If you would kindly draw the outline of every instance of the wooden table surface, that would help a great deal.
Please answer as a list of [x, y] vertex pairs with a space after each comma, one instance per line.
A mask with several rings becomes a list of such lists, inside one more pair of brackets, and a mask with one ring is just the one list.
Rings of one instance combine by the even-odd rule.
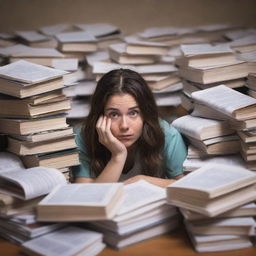
[[[157, 256], [208, 256], [210, 255], [215, 256], [256, 256], [256, 247], [245, 249], [229, 251], [218, 252], [208, 253], [199, 253], [195, 252], [183, 228], [180, 229], [165, 235], [154, 238], [148, 240], [126, 248], [118, 251], [109, 248], [105, 248], [99, 255], [100, 256]], [[0, 256], [19, 256], [20, 247], [14, 244], [4, 240], [0, 239]]]

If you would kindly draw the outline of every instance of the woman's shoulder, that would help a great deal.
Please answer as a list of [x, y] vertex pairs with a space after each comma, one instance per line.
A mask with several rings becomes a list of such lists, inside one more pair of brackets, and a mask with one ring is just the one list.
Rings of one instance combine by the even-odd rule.
[[159, 122], [162, 129], [165, 135], [165, 136], [169, 136], [173, 137], [178, 136], [180, 135], [177, 129], [175, 128], [169, 123], [166, 120], [160, 119]]
[[73, 128], [75, 136], [75, 141], [80, 151], [84, 151], [85, 153], [86, 149], [83, 137], [82, 135], [83, 131], [83, 127], [81, 126], [77, 126]]

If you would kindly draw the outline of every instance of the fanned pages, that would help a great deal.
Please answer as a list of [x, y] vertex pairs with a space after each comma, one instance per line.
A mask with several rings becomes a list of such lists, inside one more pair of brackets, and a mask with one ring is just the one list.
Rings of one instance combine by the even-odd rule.
[[0, 192], [25, 200], [35, 198], [47, 194], [55, 187], [60, 184], [67, 184], [65, 177], [59, 170], [51, 168], [41, 167], [33, 167], [35, 168], [23, 169], [18, 169], [0, 173]]
[[256, 117], [256, 99], [236, 91], [224, 85], [220, 85], [215, 87], [195, 92], [192, 93], [192, 97], [195, 101], [210, 107], [218, 111], [238, 120], [242, 120], [251, 119]]

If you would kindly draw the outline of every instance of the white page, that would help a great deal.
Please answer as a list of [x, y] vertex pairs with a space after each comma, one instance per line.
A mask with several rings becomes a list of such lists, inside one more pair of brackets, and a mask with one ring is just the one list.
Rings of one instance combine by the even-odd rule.
[[75, 84], [75, 94], [78, 96], [89, 96], [93, 94], [95, 90], [96, 86], [96, 81], [92, 80], [86, 80], [88, 81], [83, 81], [79, 82], [76, 86]]
[[89, 33], [95, 36], [95, 37], [99, 37], [111, 34], [119, 31], [118, 27], [115, 26], [111, 24], [105, 23], [98, 23], [94, 24], [76, 24], [76, 28], [77, 27], [82, 30], [84, 30]]
[[240, 46], [251, 45], [255, 45], [256, 43], [256, 34], [251, 34], [253, 35], [249, 35], [249, 36], [238, 39], [231, 42], [230, 45], [231, 47]]
[[54, 68], [67, 71], [74, 71], [78, 70], [78, 66], [79, 62], [78, 59], [74, 58], [60, 58], [58, 59], [53, 59], [52, 61], [52, 65], [50, 65]]
[[224, 34], [225, 36], [226, 37], [230, 39], [231, 40], [235, 40], [237, 39], [246, 37], [251, 35], [252, 34], [256, 34], [256, 29], [244, 29], [240, 30], [230, 31]]
[[72, 256], [88, 246], [96, 242], [102, 242], [102, 234], [94, 231], [91, 231], [77, 227], [70, 226], [56, 231], [34, 239], [24, 243], [22, 246], [29, 249], [34, 251], [41, 255], [62, 256]]
[[245, 107], [255, 104], [256, 104], [256, 99], [249, 96], [243, 94], [228, 87], [224, 85], [220, 85], [214, 87], [203, 90], [198, 91], [192, 93], [192, 99], [193, 99], [198, 102], [206, 105], [214, 109], [227, 115], [232, 117], [232, 113], [236, 110]]
[[91, 53], [86, 54], [85, 58], [88, 63], [88, 64], [92, 66], [94, 62], [102, 61], [105, 60], [109, 60], [109, 55], [108, 51], [106, 51], [102, 50], [104, 51], [99, 51]]
[[211, 25], [207, 25], [199, 26], [198, 29], [200, 31], [216, 31], [226, 29], [231, 28], [233, 27], [229, 24], [209, 24]]
[[200, 140], [203, 136], [202, 134], [204, 130], [208, 128], [215, 127], [217, 133], [218, 130], [219, 131], [219, 135], [220, 137], [223, 133], [223, 128], [228, 126], [227, 125], [226, 121], [220, 121], [211, 119], [196, 117], [190, 115], [186, 115], [175, 119], [172, 123], [172, 125], [179, 131], [183, 134]]
[[60, 33], [56, 35], [56, 37], [60, 42], [65, 43], [70, 43], [75, 42], [79, 43], [83, 42], [87, 42], [92, 43], [90, 42], [95, 42], [97, 41], [95, 37], [89, 33], [88, 33], [84, 31], [80, 31], [76, 32], [72, 32]]
[[7, 57], [13, 54], [15, 54], [21, 52], [26, 51], [31, 47], [26, 46], [22, 44], [14, 44], [16, 45], [1, 48], [0, 46], [0, 54], [1, 56], [5, 56]]
[[25, 169], [25, 168], [21, 160], [17, 155], [7, 152], [0, 152], [0, 173], [4, 172], [11, 171], [19, 169]]
[[73, 25], [69, 24], [57, 24], [55, 25], [47, 26], [40, 28], [40, 30], [43, 34], [48, 35], [54, 36], [55, 35], [67, 30], [72, 29]]
[[148, 204], [165, 198], [166, 196], [165, 189], [159, 187], [151, 184], [143, 180], [140, 180], [140, 181], [130, 184], [124, 186], [125, 190], [125, 198], [123, 203], [121, 207], [117, 213], [117, 215], [120, 215], [138, 208]]
[[77, 205], [104, 206], [108, 204], [119, 190], [123, 187], [123, 183], [85, 183], [83, 184], [71, 184], [61, 185], [57, 187], [47, 196], [38, 204], [40, 205]]
[[237, 58], [244, 61], [251, 62], [256, 62], [256, 51], [252, 51], [248, 52], [244, 52], [237, 54]]
[[181, 94], [179, 90], [178, 92], [168, 93], [159, 94], [155, 94], [154, 96], [157, 106], [177, 106], [181, 105]]
[[93, 61], [95, 62], [92, 62], [93, 70], [93, 74], [104, 74], [112, 70], [117, 69], [123, 68], [124, 69], [130, 69], [136, 71], [136, 67], [135, 66], [127, 65], [122, 65], [114, 63], [109, 63], [97, 61]]
[[200, 168], [207, 164], [211, 163], [216, 164], [224, 164], [232, 166], [232, 165], [237, 166], [246, 167], [245, 163], [241, 157], [240, 155], [230, 155], [226, 156], [217, 156], [205, 158], [201, 158], [187, 159], [184, 161], [183, 166], [185, 169], [186, 170], [195, 170]]
[[136, 71], [141, 74], [149, 74], [154, 73], [152, 74], [159, 73], [166, 73], [173, 72], [177, 71], [177, 69], [174, 65], [170, 64], [153, 64], [151, 65], [142, 65], [136, 66]]
[[[241, 188], [241, 184], [244, 186], [252, 184], [256, 182], [256, 173], [249, 170], [245, 168], [232, 166], [228, 165], [218, 164], [208, 164], [191, 173], [187, 175], [181, 179], [170, 185], [167, 187], [180, 188], [184, 188], [193, 189], [196, 191], [204, 191], [208, 193], [212, 193], [215, 197], [214, 192], [218, 189], [224, 188], [223, 190], [228, 187], [228, 191], [232, 191]], [[217, 194], [221, 196], [221, 192]]]
[[49, 193], [55, 187], [60, 184], [66, 184], [67, 182], [64, 175], [58, 170], [53, 168], [41, 167], [35, 167], [27, 169], [12, 171], [10, 172], [0, 173], [0, 178], [4, 180], [3, 178], [12, 182], [20, 186], [24, 190], [24, 195], [19, 194], [0, 186], [0, 191], [1, 191], [14, 196], [18, 198], [25, 199], [25, 200], [35, 198]]
[[9, 54], [13, 57], [50, 57], [61, 58], [65, 56], [62, 53], [55, 49], [51, 48], [41, 48], [31, 47], [21, 48], [20, 51], [17, 51]]
[[220, 44], [215, 45], [207, 44], [184, 44], [180, 46], [183, 53], [186, 56], [200, 55], [207, 54], [214, 54], [227, 53], [231, 53], [233, 52], [229, 46], [228, 45]]
[[46, 36], [37, 32], [38, 31], [16, 31], [16, 34], [26, 40], [30, 42], [45, 41], [49, 40], [50, 39]]
[[176, 35], [178, 33], [178, 29], [173, 27], [154, 27], [146, 29], [138, 35], [144, 38], [150, 38], [164, 36], [169, 36]]
[[72, 100], [71, 104], [71, 108], [67, 113], [67, 118], [74, 119], [84, 118], [88, 116], [90, 109], [90, 104], [87, 102], [82, 101], [84, 100]]
[[117, 52], [121, 54], [127, 53], [126, 52], [126, 43], [120, 43], [116, 44], [112, 44], [108, 47], [111, 49], [112, 49]]
[[37, 83], [63, 76], [63, 75], [68, 73], [68, 72], [51, 68], [25, 61], [21, 60], [16, 62], [0, 67], [0, 77], [16, 80], [27, 83]]
[[134, 45], [144, 46], [155, 47], [165, 47], [169, 48], [170, 46], [169, 44], [158, 42], [151, 42], [142, 40], [135, 36], [128, 36], [124, 38], [125, 42], [129, 45], [129, 44]]

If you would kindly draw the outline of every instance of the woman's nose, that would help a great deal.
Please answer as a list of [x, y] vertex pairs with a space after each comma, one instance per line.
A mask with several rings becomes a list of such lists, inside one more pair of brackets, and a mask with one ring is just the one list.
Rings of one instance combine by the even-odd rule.
[[124, 115], [121, 119], [120, 125], [120, 129], [125, 130], [127, 130], [129, 128], [128, 123], [128, 121], [126, 117]]

